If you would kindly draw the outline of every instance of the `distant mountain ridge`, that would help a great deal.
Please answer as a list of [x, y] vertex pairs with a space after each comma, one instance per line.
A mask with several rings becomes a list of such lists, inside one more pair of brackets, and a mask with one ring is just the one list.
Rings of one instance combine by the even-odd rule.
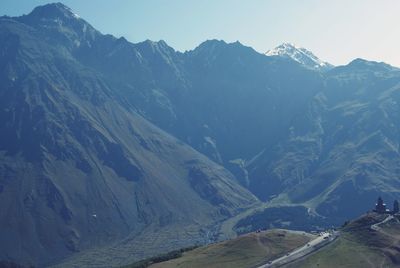
[[148, 40], [134, 45], [125, 39], [102, 34], [64, 5], [58, 3], [38, 7], [30, 14], [14, 18], [0, 17], [0, 170], [0, 259], [8, 259], [42, 266], [61, 262], [66, 266], [78, 266], [90, 264], [95, 267], [120, 265], [176, 248], [213, 241], [225, 237], [224, 222], [237, 215], [251, 216], [251, 210], [268, 202], [269, 207], [290, 207], [293, 214], [285, 224], [296, 226], [296, 213], [307, 213], [308, 218], [321, 217], [328, 224], [337, 224], [364, 211], [377, 196], [399, 198], [398, 161], [399, 133], [397, 104], [400, 100], [400, 74], [398, 69], [386, 64], [357, 59], [345, 66], [322, 68], [318, 61], [303, 50], [297, 51], [310, 60], [310, 64], [280, 56], [267, 56], [241, 44], [214, 40], [205, 41], [193, 50], [182, 53], [176, 51], [163, 41], [155, 42]]

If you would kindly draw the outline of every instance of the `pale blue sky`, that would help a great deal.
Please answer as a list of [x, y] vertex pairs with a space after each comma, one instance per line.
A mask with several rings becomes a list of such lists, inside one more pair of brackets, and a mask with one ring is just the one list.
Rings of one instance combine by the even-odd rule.
[[[254, 48], [261, 53], [284, 42], [291, 42], [311, 50], [319, 57], [336, 65], [346, 64], [353, 59], [359, 57], [371, 60], [383, 61], [400, 67], [400, 0], [394, 0], [241, 0], [197, 0], [193, 1], [183, 0], [65, 0], [61, 2], [72, 8], [78, 14], [102, 32], [124, 37], [133, 42], [138, 42], [146, 39], [157, 40], [163, 39], [171, 46], [180, 51], [193, 49], [201, 42], [208, 39], [222, 39], [228, 42], [238, 41]], [[40, 0], [0, 0], [0, 15], [9, 15], [14, 16], [29, 13], [35, 6], [54, 1]]]

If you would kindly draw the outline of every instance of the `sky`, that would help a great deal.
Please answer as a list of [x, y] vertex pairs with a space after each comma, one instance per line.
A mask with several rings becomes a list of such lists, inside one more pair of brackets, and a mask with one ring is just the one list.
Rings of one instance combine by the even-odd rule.
[[[207, 39], [220, 39], [230, 42], [238, 41], [263, 53], [286, 41], [311, 50], [318, 57], [335, 65], [344, 65], [356, 58], [385, 62], [400, 67], [400, 0], [205, 0], [141, 0], [59, 0], [103, 33], [111, 34], [117, 37], [123, 36], [130, 41], [135, 43], [148, 39], [156, 41], [163, 40], [175, 49], [181, 51], [193, 49]], [[28, 13], [36, 6], [55, 1], [39, 0], [0, 0], [0, 15], [17, 16]]]

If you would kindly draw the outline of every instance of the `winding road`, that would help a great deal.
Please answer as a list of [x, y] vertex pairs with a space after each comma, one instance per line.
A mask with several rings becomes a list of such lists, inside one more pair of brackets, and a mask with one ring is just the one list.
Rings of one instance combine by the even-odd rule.
[[381, 228], [378, 226], [385, 223], [395, 218], [394, 217], [393, 215], [392, 215], [390, 215], [387, 217], [382, 221], [378, 223], [371, 225], [370, 229], [371, 228], [373, 230], [377, 231], [381, 231]]
[[332, 232], [326, 232], [322, 233], [316, 238], [305, 245], [299, 248], [298, 248], [291, 252], [286, 254], [286, 255], [276, 259], [256, 268], [262, 268], [279, 267], [289, 263], [291, 263], [303, 257], [312, 253], [329, 244], [335, 240], [339, 236], [339, 232], [334, 231]]

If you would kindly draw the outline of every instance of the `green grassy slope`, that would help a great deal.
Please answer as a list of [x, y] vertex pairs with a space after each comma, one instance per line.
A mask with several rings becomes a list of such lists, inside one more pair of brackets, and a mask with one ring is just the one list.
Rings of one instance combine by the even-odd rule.
[[246, 234], [235, 239], [195, 249], [195, 250], [184, 253], [182, 257], [165, 262], [155, 264], [149, 267], [156, 268], [189, 267], [193, 268], [202, 267], [216, 268], [219, 267], [252, 267], [266, 262], [271, 259], [278, 257], [286, 252], [305, 244], [313, 237], [311, 235], [301, 232], [294, 232], [283, 230], [272, 230], [263, 232]]
[[370, 229], [371, 224], [381, 221], [385, 216], [370, 213], [350, 223], [342, 229], [342, 233], [336, 242], [328, 246], [320, 251], [301, 261], [290, 265], [287, 267], [325, 267], [329, 268], [344, 267], [354, 268], [357, 267], [400, 267], [400, 224], [397, 217], [393, 220], [381, 226], [381, 230], [377, 231]]
[[[361, 267], [400, 267], [400, 216], [396, 216], [392, 219], [380, 225], [378, 229], [371, 229], [371, 225], [382, 222], [389, 215], [381, 215], [374, 213], [368, 213], [355, 220], [348, 223], [340, 229], [341, 236], [331, 244], [314, 253], [286, 266], [290, 268], [307, 267], [325, 267], [329, 268], [344, 267], [354, 268]], [[180, 254], [178, 258], [154, 264], [149, 267], [156, 268], [188, 267], [192, 268], [209, 267], [213, 268], [224, 267], [255, 267], [268, 261], [273, 260], [303, 245], [314, 237], [310, 234], [279, 229], [243, 235], [235, 239], [194, 249]]]

